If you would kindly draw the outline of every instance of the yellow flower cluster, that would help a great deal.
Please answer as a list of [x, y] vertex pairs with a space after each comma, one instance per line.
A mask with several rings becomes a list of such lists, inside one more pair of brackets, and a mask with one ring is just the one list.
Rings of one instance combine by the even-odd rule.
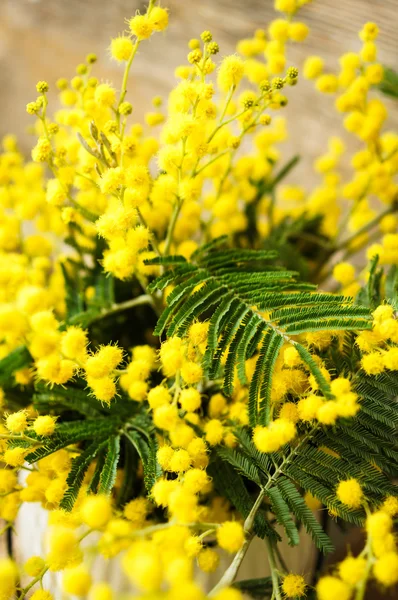
[[396, 345], [398, 342], [398, 321], [395, 316], [393, 307], [389, 304], [384, 304], [377, 307], [373, 314], [373, 327], [371, 331], [365, 331], [358, 335], [356, 342], [363, 353], [361, 364], [363, 369], [367, 374], [378, 375], [386, 370], [395, 371], [398, 369], [398, 354]]
[[[317, 584], [317, 597], [321, 600], [331, 600], [337, 597], [347, 600], [353, 598], [354, 594], [365, 588], [368, 579], [372, 576], [380, 584], [385, 587], [394, 586], [398, 581], [398, 554], [395, 540], [392, 531], [393, 523], [392, 518], [398, 514], [398, 501], [396, 497], [388, 496], [378, 510], [372, 513], [368, 511], [366, 522], [367, 543], [363, 551], [356, 557], [350, 555], [337, 565], [335, 574], [322, 577]], [[352, 479], [340, 483], [337, 490], [337, 495], [342, 502], [352, 508], [358, 508], [363, 501], [363, 492], [358, 480]]]
[[[92, 552], [108, 560], [116, 558], [141, 600], [204, 600], [207, 596], [194, 577], [195, 566], [206, 574], [218, 570], [221, 550], [236, 556], [211, 596], [215, 600], [243, 600], [242, 592], [231, 585], [253, 534], [268, 519], [270, 483], [261, 480], [257, 519], [244, 484], [242, 505], [229, 503], [213, 480], [219, 454], [250, 446], [261, 466], [298, 451], [304, 433], [324, 432], [357, 415], [361, 408], [356, 369], [374, 377], [398, 371], [398, 321], [393, 298], [374, 309], [372, 328], [353, 335], [357, 360], [350, 369], [334, 364], [333, 352], [343, 354], [347, 334], [328, 326], [321, 332], [309, 322], [308, 332], [289, 335], [273, 321], [272, 312], [252, 311], [284, 339], [274, 363], [268, 414], [251, 428], [249, 383], [255, 378], [261, 338], [245, 339], [253, 352], [231, 372], [231, 394], [218, 376], [208, 378], [210, 340], [218, 345], [209, 314], [184, 330], [183, 303], [194, 310], [199, 279], [193, 273], [188, 290], [169, 281], [165, 265], [197, 255], [202, 244], [226, 234], [241, 251], [282, 245], [286, 258], [312, 282], [324, 282], [331, 274], [345, 295], [355, 297], [370, 274], [348, 262], [351, 255], [367, 246], [366, 256], [382, 265], [398, 265], [397, 203], [398, 135], [383, 128], [388, 115], [384, 103], [373, 95], [384, 74], [377, 60], [377, 25], [368, 22], [360, 33], [361, 49], [341, 56], [339, 73], [326, 73], [321, 57], [309, 56], [302, 71], [322, 93], [337, 94], [335, 106], [344, 116], [345, 129], [356, 136], [360, 149], [351, 157], [352, 177], [344, 182], [339, 170], [346, 150], [343, 139], [330, 137], [327, 151], [313, 163], [322, 181], [313, 191], [281, 180], [295, 162], [282, 166], [280, 145], [289, 137], [285, 120], [276, 114], [288, 104], [288, 90], [298, 84], [299, 70], [288, 61], [289, 43], [304, 41], [310, 30], [296, 15], [309, 0], [274, 0], [280, 17], [237, 44], [236, 53], [216, 61], [220, 48], [209, 30], [190, 42], [186, 61], [175, 69], [177, 81], [165, 104], [156, 96], [143, 124], [132, 121], [133, 105], [126, 99], [129, 71], [142, 43], [168, 26], [168, 10], [150, 0], [146, 12], [127, 19], [125, 32], [110, 41], [109, 55], [125, 68], [120, 87], [100, 80], [92, 73], [98, 57], [90, 53], [72, 78], [56, 81], [61, 108], [49, 117], [47, 81], [37, 82], [37, 98], [26, 105], [38, 140], [26, 161], [12, 136], [4, 137], [0, 161], [0, 358], [10, 377], [1, 376], [0, 401], [0, 517], [11, 529], [22, 503], [38, 503], [49, 512], [48, 549], [43, 557], [33, 555], [21, 569], [10, 559], [0, 560], [0, 600], [22, 599], [32, 590], [31, 600], [54, 600], [51, 591], [41, 587], [45, 572], [61, 572], [65, 597], [86, 597], [90, 600], [116, 600], [115, 590], [105, 581], [94, 581], [89, 566]], [[398, 500], [390, 495], [374, 513], [368, 509], [365, 484], [352, 477], [342, 479], [330, 495], [329, 513], [365, 510], [368, 543], [359, 557], [348, 556], [332, 574], [318, 580], [318, 600], [349, 600], [371, 575], [384, 587], [398, 583], [398, 556], [391, 520], [398, 512]], [[304, 598], [307, 590], [304, 576], [276, 569], [271, 547], [269, 557], [277, 597]], [[108, 442], [95, 448], [93, 460], [87, 459], [96, 419], [111, 423], [117, 414], [117, 447]], [[181, 315], [160, 341], [153, 334], [156, 316], [166, 324], [169, 299], [180, 303]], [[214, 357], [220, 369], [227, 369], [233, 349], [230, 344]], [[225, 314], [218, 315], [229, 343], [233, 334]], [[164, 294], [150, 287], [155, 275], [163, 278]], [[75, 436], [83, 421], [87, 426], [87, 440]], [[381, 234], [381, 241], [368, 244], [371, 229]], [[116, 457], [116, 463], [106, 478], [101, 470]], [[71, 502], [71, 480], [82, 483]], [[311, 508], [320, 501], [309, 493], [304, 498]], [[148, 483], [147, 469], [150, 462], [156, 476]], [[304, 293], [315, 293], [311, 284], [303, 283]], [[73, 403], [65, 408], [61, 398], [69, 395]], [[94, 531], [91, 547], [81, 542]], [[307, 363], [297, 349], [309, 353]], [[42, 406], [34, 394], [46, 396]], [[325, 454], [338, 455], [323, 445]], [[65, 497], [74, 508], [66, 511]]]

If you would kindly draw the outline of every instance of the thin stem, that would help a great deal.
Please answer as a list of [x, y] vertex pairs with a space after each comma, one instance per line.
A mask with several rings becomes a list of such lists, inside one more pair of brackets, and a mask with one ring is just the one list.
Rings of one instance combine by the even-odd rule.
[[[241, 548], [235, 556], [232, 562], [220, 580], [210, 592], [209, 597], [213, 596], [224, 587], [231, 585], [236, 577], [240, 566], [246, 554], [254, 535], [253, 530], [255, 518], [258, 511], [267, 492], [279, 476], [285, 467], [294, 457], [303, 444], [311, 437], [317, 426], [315, 426], [308, 432], [301, 439], [293, 449], [292, 447], [289, 454], [283, 458], [282, 462], [276, 469], [273, 475], [269, 477], [267, 484], [261, 489], [253, 506], [244, 524], [244, 530], [246, 537], [244, 542]], [[282, 597], [276, 593], [277, 600]]]
[[23, 435], [4, 434], [0, 434], [0, 439], [14, 440], [17, 441], [27, 441], [32, 443], [37, 444], [39, 443], [37, 439], [31, 438], [27, 436]]
[[369, 231], [381, 221], [387, 215], [397, 211], [397, 206], [393, 205], [377, 215], [374, 219], [370, 221], [355, 233], [349, 237], [334, 249], [334, 252], [344, 249], [348, 247], [358, 238]]
[[201, 166], [198, 170], [192, 173], [192, 177], [196, 176], [213, 163], [223, 156], [231, 152], [230, 151], [229, 149], [222, 152], [210, 160], [205, 164]]
[[236, 88], [234, 85], [229, 89], [224, 108], [219, 120], [219, 124], [221, 124], [223, 120], [228, 108], [232, 98], [234, 92]]
[[[154, 232], [151, 239], [151, 244], [153, 247], [155, 251], [158, 256], [162, 256], [161, 255], [156, 238]], [[143, 226], [149, 229], [149, 228], [146, 221], [138, 207], [136, 208], [139, 219]]]
[[282, 570], [286, 573], [290, 572], [285, 561], [281, 553], [277, 543], [275, 545], [275, 553]]
[[317, 267], [312, 274], [311, 279], [321, 283], [330, 276], [331, 270], [326, 268], [329, 261], [335, 253], [345, 249], [348, 250], [343, 260], [355, 252], [349, 252], [351, 246], [353, 242], [372, 229], [386, 216], [397, 211], [398, 207], [397, 200], [393, 204], [384, 211], [377, 215], [374, 219], [370, 221], [355, 233], [337, 245], [332, 245], [330, 249], [325, 254], [323, 259], [318, 263]]
[[22, 589], [20, 595], [18, 596], [18, 600], [23, 600], [30, 589], [37, 583], [42, 580], [44, 574], [48, 571], [49, 567], [45, 566], [42, 570], [27, 586]]
[[274, 224], [274, 212], [276, 200], [276, 194], [275, 189], [272, 189], [271, 194], [271, 200], [269, 204], [268, 211], [269, 230], [272, 232]]
[[110, 315], [127, 310], [134, 307], [147, 304], [152, 306], [154, 305], [154, 301], [151, 295], [147, 294], [144, 294], [130, 300], [112, 305], [109, 309], [105, 309], [97, 316], [91, 320], [91, 323], [100, 320], [109, 316]]
[[273, 593], [276, 600], [282, 600], [278, 571], [275, 559], [274, 550], [271, 542], [266, 536], [265, 541], [264, 539], [267, 549], [268, 559], [270, 568], [273, 587]]
[[[364, 575], [362, 579], [359, 583], [355, 597], [355, 600], [364, 600], [365, 595], [368, 581], [370, 574], [373, 562], [372, 541], [371, 537], [372, 536], [368, 535], [366, 544], [363, 552], [366, 556], [367, 561]], [[370, 512], [366, 504], [364, 506], [367, 516], [369, 516]]]
[[[119, 107], [123, 102], [125, 98], [127, 91], [127, 84], [130, 70], [132, 63], [140, 45], [141, 40], [137, 39], [134, 45], [130, 56], [126, 64], [122, 82], [121, 90], [119, 100], [117, 107], [117, 112], [116, 117], [119, 128], [120, 126], [120, 118]], [[157, 0], [150, 0], [147, 10], [147, 14], [149, 15], [156, 1]]]
[[245, 540], [242, 546], [235, 556], [232, 562], [222, 577], [214, 588], [210, 592], [209, 597], [212, 597], [225, 587], [228, 587], [235, 579], [240, 566], [245, 556], [254, 535], [252, 531], [254, 523], [255, 517], [261, 505], [266, 492], [266, 488], [262, 488], [251, 510], [244, 523], [244, 532], [246, 536]]
[[169, 225], [168, 229], [163, 253], [165, 256], [169, 253], [170, 247], [172, 243], [174, 231], [178, 216], [182, 205], [182, 201], [178, 198], [177, 198], [173, 211]]

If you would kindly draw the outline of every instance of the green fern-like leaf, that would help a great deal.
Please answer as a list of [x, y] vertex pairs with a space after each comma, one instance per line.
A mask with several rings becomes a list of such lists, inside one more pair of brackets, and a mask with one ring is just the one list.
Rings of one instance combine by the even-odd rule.
[[32, 358], [26, 346], [20, 346], [11, 352], [6, 356], [0, 360], [0, 386], [10, 385], [10, 381], [14, 373], [14, 372], [31, 364]]
[[284, 527], [290, 546], [297, 546], [300, 540], [298, 531], [293, 521], [288, 504], [285, 501], [278, 487], [270, 488], [267, 493], [271, 501], [271, 507], [278, 521]]
[[134, 447], [142, 462], [144, 471], [144, 481], [147, 491], [150, 492], [156, 480], [160, 476], [161, 471], [156, 459], [157, 445], [156, 439], [151, 435], [149, 438], [138, 431], [132, 429], [124, 433], [125, 437], [132, 445]]
[[115, 483], [117, 471], [117, 467], [120, 455], [120, 436], [116, 436], [109, 439], [107, 443], [107, 447], [106, 456], [103, 467], [101, 471], [99, 485], [99, 492], [105, 494], [110, 494]]
[[284, 499], [299, 522], [303, 523], [307, 531], [312, 537], [318, 549], [325, 553], [333, 552], [334, 547], [330, 539], [326, 534], [296, 488], [289, 479], [283, 477], [278, 482], [278, 487]]
[[87, 471], [91, 463], [95, 458], [99, 451], [106, 447], [107, 443], [106, 440], [99, 443], [97, 442], [93, 442], [78, 456], [72, 460], [72, 466], [66, 482], [68, 487], [60, 504], [60, 508], [68, 511], [72, 510], [85, 477]]
[[244, 580], [233, 583], [233, 587], [238, 589], [245, 594], [252, 598], [256, 600], [264, 600], [270, 598], [273, 590], [272, 577], [265, 577], [263, 578]]
[[227, 462], [248, 479], [261, 486], [264, 478], [261, 473], [257, 468], [254, 462], [248, 457], [236, 450], [225, 447], [218, 448], [217, 453], [223, 460]]
[[[148, 261], [149, 264], [160, 264], [171, 267], [151, 283], [150, 290], [163, 290], [168, 284], [173, 284], [174, 288], [167, 298], [167, 305], [159, 320], [155, 330], [156, 336], [162, 334], [183, 336], [196, 318], [209, 318], [208, 346], [204, 358], [204, 364], [208, 377], [212, 379], [222, 376], [224, 393], [232, 395], [235, 369], [242, 383], [246, 383], [245, 361], [258, 351], [256, 366], [249, 388], [249, 416], [251, 426], [268, 423], [270, 416], [270, 398], [274, 366], [282, 345], [287, 342], [294, 345], [326, 396], [330, 396], [329, 386], [307, 349], [291, 337], [304, 333], [331, 330], [359, 330], [371, 328], [371, 322], [368, 308], [356, 305], [347, 297], [316, 292], [315, 287], [296, 281], [297, 273], [285, 270], [275, 264], [276, 256], [275, 251], [234, 249], [225, 248], [225, 239], [220, 239], [208, 244], [195, 252], [190, 263], [179, 257], [165, 257]], [[226, 360], [222, 366], [224, 356]]]

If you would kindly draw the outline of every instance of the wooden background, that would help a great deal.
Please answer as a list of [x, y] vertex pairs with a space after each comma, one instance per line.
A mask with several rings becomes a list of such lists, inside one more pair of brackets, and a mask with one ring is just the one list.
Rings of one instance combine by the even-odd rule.
[[[121, 80], [121, 68], [110, 60], [106, 49], [112, 36], [123, 31], [125, 18], [133, 15], [137, 9], [143, 9], [143, 3], [136, 0], [0, 0], [0, 135], [11, 132], [17, 134], [26, 153], [34, 142], [25, 131], [33, 119], [25, 113], [25, 104], [36, 97], [35, 83], [44, 78], [52, 87], [59, 76], [73, 77], [75, 66], [90, 52], [98, 53], [99, 59], [95, 73], [100, 79], [112, 81], [118, 86]], [[233, 52], [238, 38], [250, 36], [257, 27], [265, 28], [274, 15], [273, 0], [164, 0], [163, 4], [170, 8], [171, 22], [167, 32], [154, 35], [150, 41], [143, 44], [135, 62], [127, 96], [133, 103], [137, 121], [150, 106], [153, 95], [166, 95], [174, 82], [174, 67], [184, 62], [189, 38], [197, 37], [205, 29], [209, 29], [221, 46], [221, 56]], [[359, 50], [357, 33], [365, 21], [374, 20], [380, 25], [379, 55], [381, 63], [398, 68], [398, 0], [315, 0], [302, 10], [300, 18], [312, 27], [306, 43], [290, 45], [288, 63], [300, 67], [308, 54], [320, 54], [325, 60], [327, 68], [336, 70], [338, 57], [342, 52]], [[341, 125], [341, 117], [333, 110], [333, 99], [315, 92], [312, 83], [300, 80], [299, 85], [289, 91], [290, 103], [284, 112], [289, 120], [290, 139], [286, 144], [286, 157], [299, 152], [304, 157], [293, 175], [293, 180], [310, 188], [318, 181], [312, 170], [312, 160], [326, 149], [328, 135], [342, 134], [347, 141], [348, 149], [356, 149], [356, 142], [345, 135]], [[31, 542], [37, 544], [40, 534], [40, 520], [35, 508], [26, 506], [19, 523], [25, 554], [31, 554]], [[251, 549], [242, 576], [264, 575], [266, 558], [259, 540]], [[289, 567], [308, 573], [314, 555], [308, 541], [299, 552], [287, 549]], [[390, 128], [397, 130], [398, 112], [392, 102], [388, 102], [390, 113]], [[361, 541], [337, 536], [336, 541], [341, 553], [348, 540], [353, 549]], [[377, 592], [371, 592], [368, 597], [376, 600]]]
[[[0, 135], [14, 131], [23, 141], [23, 147], [27, 150], [34, 144], [24, 132], [33, 118], [25, 113], [25, 104], [36, 97], [35, 85], [38, 80], [45, 78], [52, 86], [59, 76], [72, 77], [77, 64], [90, 52], [98, 53], [100, 60], [96, 67], [96, 74], [100, 79], [113, 81], [117, 88], [121, 80], [121, 67], [111, 61], [106, 49], [112, 36], [123, 31], [125, 27], [124, 19], [131, 16], [146, 3], [135, 0], [0, 0]], [[187, 40], [198, 35], [205, 29], [210, 29], [221, 48], [221, 56], [233, 52], [238, 39], [249, 35], [258, 27], [266, 28], [270, 20], [275, 17], [272, 0], [163, 0], [163, 4], [170, 8], [170, 28], [165, 32], [154, 36], [142, 45], [134, 66], [128, 97], [134, 103], [136, 119], [140, 118], [154, 95], [166, 95], [174, 81], [174, 67], [184, 62], [187, 51]], [[339, 55], [345, 51], [358, 51], [360, 43], [357, 34], [364, 22], [374, 20], [380, 25], [379, 56], [385, 65], [398, 66], [398, 0], [315, 0], [301, 10], [301, 18], [311, 26], [311, 34], [305, 43], [291, 45], [289, 51], [289, 63], [300, 67], [307, 55], [317, 53], [323, 56], [328, 68], [336, 69]], [[311, 167], [313, 158], [325, 149], [328, 135], [343, 133], [340, 116], [333, 110], [333, 98], [315, 93], [313, 84], [302, 79], [297, 87], [289, 90], [290, 105], [284, 112], [289, 119], [291, 132], [286, 154], [301, 153], [305, 158], [296, 172], [296, 178], [309, 185], [315, 181]], [[398, 115], [396, 110], [390, 124], [397, 129]], [[348, 146], [355, 149], [355, 142]]]

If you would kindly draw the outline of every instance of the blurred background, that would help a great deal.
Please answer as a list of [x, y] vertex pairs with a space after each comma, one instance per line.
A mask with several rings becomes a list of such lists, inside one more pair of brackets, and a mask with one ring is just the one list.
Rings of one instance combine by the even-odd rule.
[[[27, 155], [35, 142], [26, 131], [33, 120], [25, 111], [25, 105], [36, 97], [35, 83], [40, 79], [50, 83], [52, 108], [56, 110], [55, 81], [60, 77], [73, 78], [76, 66], [91, 52], [97, 53], [99, 60], [93, 72], [101, 81], [112, 81], [117, 89], [120, 85], [123, 68], [111, 61], [107, 50], [111, 37], [123, 31], [126, 26], [124, 20], [144, 8], [145, 3], [134, 0], [0, 0], [0, 137], [9, 132], [17, 135]], [[274, 17], [273, 0], [164, 0], [162, 4], [170, 9], [170, 25], [167, 31], [143, 43], [134, 64], [129, 82], [127, 99], [133, 103], [135, 120], [139, 121], [146, 110], [150, 110], [152, 96], [159, 95], [165, 97], [175, 83], [174, 67], [185, 62], [188, 39], [199, 36], [203, 30], [210, 30], [220, 46], [222, 56], [234, 52], [237, 40], [251, 35], [256, 28], [265, 28]], [[302, 9], [299, 18], [310, 26], [310, 34], [305, 43], [289, 45], [289, 65], [301, 67], [307, 55], [320, 54], [325, 61], [326, 69], [337, 71], [339, 56], [344, 52], [360, 50], [358, 32], [366, 21], [376, 21], [380, 28], [378, 44], [380, 63], [398, 69], [398, 0], [315, 0]], [[343, 131], [341, 115], [335, 111], [333, 98], [316, 92], [312, 83], [300, 78], [298, 86], [289, 91], [290, 104], [282, 113], [288, 118], [290, 133], [284, 160], [295, 153], [305, 156], [291, 177], [308, 189], [318, 181], [312, 169], [313, 158], [326, 151], [329, 135], [342, 135], [349, 150], [355, 150], [357, 142]], [[19, 530], [19, 552], [31, 554], [32, 542], [40, 543], [40, 514], [32, 507], [30, 514], [23, 515]], [[300, 555], [287, 555], [290, 567], [305, 572], [314, 567], [316, 557], [310, 543], [305, 543]], [[263, 547], [259, 543], [252, 548], [244, 576], [264, 575]], [[354, 554], [361, 547], [360, 532], [356, 533], [357, 538], [347, 537], [335, 531], [334, 537], [340, 550], [333, 557], [334, 562], [343, 556], [348, 542]], [[390, 113], [388, 128], [398, 130], [398, 113], [395, 102], [384, 98]], [[377, 592], [371, 589], [369, 598], [376, 600]], [[343, 167], [349, 169], [349, 161]]]
[[[100, 80], [112, 81], [117, 88], [120, 84], [122, 67], [111, 61], [107, 50], [111, 36], [122, 32], [126, 26], [124, 20], [144, 8], [145, 3], [137, 0], [0, 0], [0, 135], [11, 132], [17, 134], [24, 150], [29, 151], [33, 143], [25, 131], [33, 119], [25, 111], [25, 104], [36, 97], [35, 85], [38, 80], [47, 80], [53, 88], [57, 77], [73, 77], [76, 67], [89, 52], [94, 52], [100, 57], [94, 71]], [[127, 97], [133, 104], [137, 121], [150, 106], [151, 98], [155, 95], [165, 96], [174, 84], [174, 68], [185, 61], [188, 41], [208, 28], [220, 45], [222, 55], [234, 52], [237, 39], [250, 36], [256, 28], [266, 28], [270, 20], [275, 17], [272, 0], [164, 0], [163, 5], [170, 8], [170, 26], [164, 34], [158, 34], [143, 44], [134, 64]], [[315, 0], [302, 9], [299, 18], [310, 26], [311, 32], [306, 42], [291, 45], [289, 51], [290, 64], [301, 67], [306, 56], [319, 53], [325, 60], [327, 69], [337, 70], [339, 54], [360, 49], [358, 32], [366, 21], [376, 21], [381, 29], [378, 42], [380, 63], [393, 67], [398, 65], [398, 0]], [[310, 185], [315, 176], [311, 170], [312, 159], [318, 154], [325, 151], [328, 135], [344, 134], [340, 116], [333, 108], [333, 98], [315, 92], [312, 83], [301, 79], [297, 87], [289, 91], [290, 104], [284, 113], [289, 119], [290, 134], [288, 154], [301, 153], [306, 157], [297, 170], [301, 180]], [[398, 114], [392, 110], [393, 102], [387, 102], [391, 114], [390, 128], [398, 128]]]

